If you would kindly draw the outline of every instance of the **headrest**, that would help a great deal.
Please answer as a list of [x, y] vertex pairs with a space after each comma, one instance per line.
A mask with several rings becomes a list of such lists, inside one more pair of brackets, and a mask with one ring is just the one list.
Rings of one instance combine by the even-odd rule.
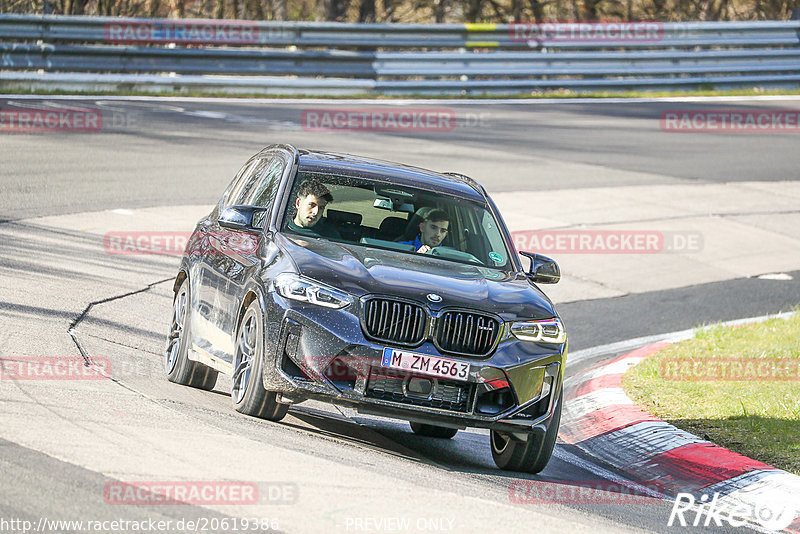
[[408, 221], [399, 217], [386, 217], [381, 223], [379, 229], [380, 233], [390, 237], [392, 239], [399, 236], [405, 229]]
[[328, 209], [326, 215], [328, 222], [337, 225], [352, 225], [357, 226], [361, 224], [362, 218], [361, 214], [336, 210]]

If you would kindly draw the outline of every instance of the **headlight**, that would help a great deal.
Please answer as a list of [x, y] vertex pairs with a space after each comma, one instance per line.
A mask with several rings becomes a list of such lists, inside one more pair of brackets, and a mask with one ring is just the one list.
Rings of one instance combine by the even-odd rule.
[[566, 339], [566, 332], [559, 318], [545, 320], [516, 322], [512, 323], [511, 328], [511, 332], [520, 340], [527, 341], [553, 343], [563, 343]]
[[273, 282], [276, 292], [285, 298], [330, 308], [339, 309], [352, 304], [353, 300], [351, 296], [345, 292], [305, 277], [291, 273], [284, 273], [277, 276]]

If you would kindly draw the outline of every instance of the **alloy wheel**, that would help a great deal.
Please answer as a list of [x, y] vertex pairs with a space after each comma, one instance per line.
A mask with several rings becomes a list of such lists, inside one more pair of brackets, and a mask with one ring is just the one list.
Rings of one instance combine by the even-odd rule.
[[165, 353], [165, 359], [164, 363], [166, 372], [171, 373], [175, 367], [179, 355], [186, 317], [187, 303], [187, 292], [184, 285], [174, 301], [172, 318], [167, 347]]
[[257, 347], [257, 335], [258, 329], [257, 320], [252, 312], [249, 309], [242, 321], [242, 325], [237, 340], [237, 355], [235, 367], [232, 379], [232, 396], [236, 404], [241, 402], [246, 392], [249, 382], [253, 360]]

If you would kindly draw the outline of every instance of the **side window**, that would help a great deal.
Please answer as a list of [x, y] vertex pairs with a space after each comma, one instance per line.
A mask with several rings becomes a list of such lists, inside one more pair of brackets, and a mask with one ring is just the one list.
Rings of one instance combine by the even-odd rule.
[[[499, 267], [508, 265], [508, 258], [506, 256], [507, 251], [499, 229], [497, 223], [488, 210], [483, 210], [481, 223], [482, 233], [485, 237], [484, 241], [488, 240], [489, 251], [488, 252], [489, 265], [497, 266]], [[482, 253], [486, 256], [486, 251]], [[484, 247], [487, 243], [483, 242]]]
[[262, 160], [256, 158], [246, 164], [242, 168], [239, 173], [230, 186], [224, 198], [223, 207], [227, 207], [237, 204], [236, 200], [240, 198], [242, 190], [250, 180], [256, 168], [261, 164]]
[[243, 196], [241, 204], [270, 208], [274, 202], [280, 181], [284, 168], [283, 162], [277, 158], [266, 161], [256, 171], [253, 176], [252, 185]]

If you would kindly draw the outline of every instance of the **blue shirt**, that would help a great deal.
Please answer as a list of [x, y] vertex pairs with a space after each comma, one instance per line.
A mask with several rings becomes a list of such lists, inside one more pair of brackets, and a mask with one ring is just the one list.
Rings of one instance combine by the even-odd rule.
[[414, 250], [419, 250], [423, 245], [423, 244], [420, 239], [421, 235], [419, 235], [412, 241], [402, 241], [399, 243], [404, 244], [409, 244], [414, 246]]

